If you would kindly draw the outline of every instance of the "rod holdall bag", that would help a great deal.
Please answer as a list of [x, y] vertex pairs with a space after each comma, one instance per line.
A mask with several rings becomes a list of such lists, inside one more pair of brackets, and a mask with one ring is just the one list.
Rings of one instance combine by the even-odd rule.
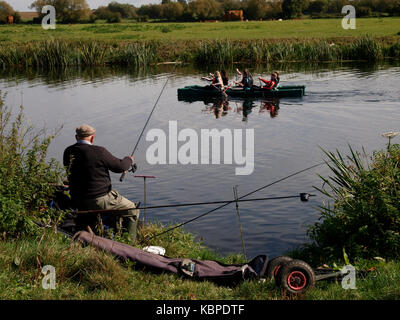
[[265, 255], [259, 255], [246, 264], [236, 264], [228, 265], [212, 260], [187, 259], [171, 258], [142, 250], [132, 246], [95, 235], [85, 231], [80, 231], [74, 235], [74, 239], [86, 245], [90, 245], [97, 248], [113, 254], [122, 260], [130, 260], [153, 271], [160, 272], [170, 272], [197, 280], [207, 280], [220, 283], [232, 284], [247, 279], [260, 278], [264, 276], [268, 262], [268, 257]]

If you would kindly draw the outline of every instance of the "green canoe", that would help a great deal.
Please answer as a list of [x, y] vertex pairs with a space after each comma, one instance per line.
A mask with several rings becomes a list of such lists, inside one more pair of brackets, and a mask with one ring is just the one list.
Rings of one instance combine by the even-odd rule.
[[[261, 98], [280, 97], [278, 98], [287, 97], [302, 97], [305, 93], [305, 86], [280, 86], [276, 89], [270, 90], [263, 89], [257, 86], [253, 86], [250, 90], [245, 90], [240, 87], [235, 87], [229, 88], [225, 91], [226, 95], [230, 97], [245, 98]], [[191, 85], [193, 86], [187, 86], [183, 88], [178, 89], [178, 99], [183, 98], [217, 97], [222, 96], [222, 92], [214, 88], [207, 86]]]

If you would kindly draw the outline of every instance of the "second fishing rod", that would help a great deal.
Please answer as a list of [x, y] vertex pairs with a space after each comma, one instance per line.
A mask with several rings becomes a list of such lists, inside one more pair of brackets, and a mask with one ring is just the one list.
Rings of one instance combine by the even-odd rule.
[[194, 221], [204, 217], [231, 204], [235, 202], [240, 201], [249, 196], [260, 191], [270, 187], [274, 185], [290, 178], [320, 166], [325, 165], [331, 161], [324, 161], [319, 163], [318, 163], [301, 170], [295, 172], [256, 189], [248, 193], [237, 198], [237, 199], [226, 202], [219, 206], [206, 212], [186, 221], [181, 223], [162, 232], [154, 235], [144, 240], [146, 244], [151, 240], [160, 236], [164, 234], [172, 231]]

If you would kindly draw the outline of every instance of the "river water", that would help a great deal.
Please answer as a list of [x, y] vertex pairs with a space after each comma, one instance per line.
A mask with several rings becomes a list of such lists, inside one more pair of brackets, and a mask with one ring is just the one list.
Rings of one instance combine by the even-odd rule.
[[[368, 153], [385, 146], [386, 140], [380, 134], [389, 131], [400, 131], [400, 68], [398, 64], [367, 65], [346, 63], [338, 65], [326, 64], [309, 66], [292, 64], [281, 66], [281, 84], [306, 84], [306, 95], [302, 98], [281, 99], [277, 101], [249, 101], [235, 100], [221, 108], [203, 100], [190, 103], [177, 100], [177, 89], [187, 85], [204, 83], [199, 78], [214, 70], [164, 66], [144, 71], [104, 69], [76, 70], [48, 73], [21, 72], [0, 74], [0, 90], [7, 93], [5, 102], [16, 109], [22, 102], [28, 119], [38, 128], [45, 126], [50, 131], [63, 127], [49, 149], [49, 156], [61, 161], [63, 150], [74, 141], [74, 130], [79, 124], [89, 123], [97, 129], [96, 144], [104, 146], [116, 156], [121, 157], [131, 153], [146, 120], [168, 76], [169, 80], [145, 133], [156, 128], [164, 130], [168, 134], [169, 120], [176, 120], [178, 129], [191, 128], [200, 134], [200, 129], [254, 129], [254, 172], [250, 175], [235, 175], [236, 164], [183, 165], [179, 164], [149, 164], [146, 159], [146, 151], [153, 143], [144, 135], [135, 154], [139, 169], [136, 174], [157, 176], [147, 181], [147, 205], [151, 206], [177, 203], [228, 200], [233, 198], [233, 186], [237, 185], [240, 196], [321, 161], [325, 158], [320, 148], [331, 151], [338, 149], [347, 154], [347, 144], [360, 151], [363, 146]], [[318, 174], [329, 176], [329, 170], [322, 166], [290, 178], [254, 194], [252, 198], [292, 196], [304, 191], [318, 195], [307, 202], [291, 199], [239, 203], [239, 209], [248, 259], [259, 254], [279, 255], [309, 240], [306, 235], [307, 227], [319, 219], [317, 208], [326, 201], [312, 186], [322, 186]], [[207, 245], [222, 254], [241, 253], [241, 240], [235, 206], [231, 204], [183, 227], [193, 233]], [[217, 206], [204, 206], [147, 210], [147, 220], [157, 220], [167, 225], [187, 221]], [[118, 174], [112, 174], [113, 186], [129, 199], [143, 202], [143, 180], [130, 175], [120, 184]], [[261, 67], [252, 73], [256, 76], [266, 70]]]

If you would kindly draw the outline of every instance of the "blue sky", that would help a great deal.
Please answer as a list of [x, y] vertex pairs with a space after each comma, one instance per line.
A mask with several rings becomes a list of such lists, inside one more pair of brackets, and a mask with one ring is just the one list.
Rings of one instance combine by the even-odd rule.
[[[31, 11], [31, 9], [29, 9], [30, 4], [35, 1], [31, 0], [4, 0], [7, 2], [15, 9], [13, 10], [22, 11]], [[127, 3], [132, 4], [138, 7], [144, 4], [153, 3], [161, 3], [161, 0], [116, 0], [117, 2], [122, 3]], [[113, 1], [111, 0], [87, 0], [88, 3], [91, 8], [94, 9], [102, 5], [106, 5], [111, 2]]]

